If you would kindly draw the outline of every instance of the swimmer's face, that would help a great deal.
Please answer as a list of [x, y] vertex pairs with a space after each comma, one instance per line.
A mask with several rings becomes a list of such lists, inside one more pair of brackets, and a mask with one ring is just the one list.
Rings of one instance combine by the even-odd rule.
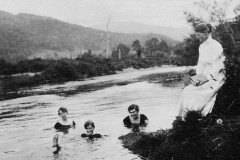
[[136, 118], [138, 117], [138, 112], [134, 109], [133, 109], [129, 111], [131, 117]]
[[86, 127], [86, 131], [88, 135], [89, 135], [93, 134], [94, 128], [92, 125], [90, 125]]
[[67, 114], [69, 113], [65, 112], [64, 112], [60, 110], [59, 110], [59, 115], [60, 115], [62, 119], [67, 119]]

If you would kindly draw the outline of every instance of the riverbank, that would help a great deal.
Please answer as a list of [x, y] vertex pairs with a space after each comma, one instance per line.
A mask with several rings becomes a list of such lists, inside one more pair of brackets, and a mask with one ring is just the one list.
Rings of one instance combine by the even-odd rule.
[[189, 118], [184, 122], [175, 120], [172, 128], [167, 130], [159, 130], [155, 132], [147, 133], [142, 132], [136, 133], [130, 133], [126, 135], [119, 137], [122, 142], [124, 147], [127, 148], [135, 154], [140, 155], [143, 159], [154, 160], [211, 160], [215, 159], [220, 160], [235, 160], [240, 159], [240, 152], [239, 154], [240, 146], [240, 117], [236, 117], [232, 118], [228, 117], [215, 117], [211, 116], [207, 118], [202, 117], [198, 113], [194, 112], [189, 112]]
[[181, 73], [186, 70], [187, 67], [164, 66], [162, 67], [153, 67], [145, 69], [137, 69], [129, 68], [119, 72], [116, 74], [97, 77], [87, 78], [77, 81], [72, 81], [64, 83], [56, 84], [52, 84], [41, 85], [34, 87], [27, 87], [21, 88], [15, 91], [11, 90], [8, 92], [1, 92], [1, 100], [28, 96], [33, 95], [56, 94], [63, 96], [73, 95], [74, 94], [84, 92], [101, 89], [115, 85], [123, 85], [140, 81], [149, 81], [158, 83], [162, 83], [164, 79], [172, 77], [180, 77], [177, 79], [181, 79]]

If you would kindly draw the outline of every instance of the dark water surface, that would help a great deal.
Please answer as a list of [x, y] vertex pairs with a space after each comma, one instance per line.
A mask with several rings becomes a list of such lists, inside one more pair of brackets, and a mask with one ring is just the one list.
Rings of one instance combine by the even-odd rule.
[[[110, 87], [94, 91], [77, 94], [65, 97], [53, 94], [32, 96], [9, 100], [1, 101], [0, 114], [0, 124], [1, 128], [0, 133], [0, 159], [59, 159], [70, 159], [93, 160], [97, 159], [114, 160], [125, 160], [142, 159], [122, 147], [121, 143], [118, 139], [119, 136], [129, 133], [131, 131], [123, 127], [121, 119], [128, 115], [127, 108], [130, 104], [138, 104], [140, 107], [140, 113], [144, 113], [148, 117], [150, 122], [149, 126], [145, 130], [146, 132], [155, 131], [161, 129], [170, 128], [172, 122], [178, 111], [178, 101], [183, 85], [181, 81], [173, 85], [167, 86], [157, 83], [151, 83], [144, 81], [120, 86], [115, 85]], [[68, 117], [75, 121], [77, 125], [76, 129], [71, 129], [68, 134], [59, 133], [60, 135], [59, 141], [63, 148], [57, 156], [52, 154], [52, 138], [56, 133], [53, 126], [58, 119], [57, 111], [60, 106], [66, 106], [69, 111]], [[80, 137], [81, 133], [85, 132], [83, 125], [85, 121], [90, 119], [94, 121], [96, 127], [95, 132], [107, 135], [104, 138], [93, 141], [89, 141]]]

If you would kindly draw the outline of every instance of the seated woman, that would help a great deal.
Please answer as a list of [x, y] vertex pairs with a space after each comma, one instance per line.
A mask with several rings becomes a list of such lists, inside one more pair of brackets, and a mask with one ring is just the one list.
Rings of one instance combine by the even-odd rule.
[[139, 130], [138, 127], [141, 126], [146, 126], [149, 122], [147, 117], [143, 114], [139, 114], [139, 109], [138, 105], [134, 104], [133, 104], [128, 107], [128, 111], [130, 115], [124, 118], [123, 120], [124, 126], [128, 127], [129, 128], [133, 127], [133, 131], [137, 131]]
[[60, 131], [66, 132], [67, 134], [68, 130], [68, 129], [73, 128], [75, 128], [76, 123], [72, 120], [69, 120], [67, 116], [68, 114], [67, 108], [63, 107], [60, 107], [58, 110], [58, 114], [61, 118], [61, 119], [57, 121], [57, 122], [54, 126], [54, 128]]
[[186, 113], [190, 110], [199, 111], [204, 116], [205, 116], [212, 111], [213, 106], [215, 102], [217, 92], [224, 83], [225, 79], [225, 68], [224, 64], [225, 58], [221, 44], [212, 38], [211, 35], [212, 28], [210, 24], [203, 23], [198, 25], [195, 29], [197, 36], [202, 43], [199, 48], [199, 56], [197, 65], [196, 70], [196, 75], [191, 77], [191, 84], [184, 88], [180, 98], [180, 107], [179, 111], [178, 118], [184, 120]]
[[86, 134], [84, 133], [80, 136], [83, 138], [87, 138], [92, 139], [96, 138], [100, 138], [103, 136], [100, 134], [94, 134], [94, 132], [95, 126], [93, 121], [89, 120], [85, 122], [84, 127], [85, 128], [87, 133]]

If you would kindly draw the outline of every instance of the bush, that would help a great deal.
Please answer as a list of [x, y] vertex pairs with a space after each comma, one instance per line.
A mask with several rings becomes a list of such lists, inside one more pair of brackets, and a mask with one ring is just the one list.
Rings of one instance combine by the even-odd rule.
[[60, 82], [70, 80], [75, 80], [80, 77], [79, 76], [75, 68], [71, 63], [66, 60], [61, 60], [57, 62], [56, 62], [48, 67], [42, 74], [45, 77], [43, 78], [52, 82]]
[[240, 103], [240, 56], [240, 37], [239, 39], [240, 33], [240, 19], [236, 17], [236, 21], [223, 24], [222, 24], [218, 27], [216, 32], [220, 39], [224, 49], [224, 52], [226, 56], [225, 67], [226, 65], [226, 82], [222, 87], [219, 92], [214, 106], [213, 113], [215, 114], [222, 115], [226, 115], [230, 117], [233, 116], [240, 115], [240, 107], [239, 109]]
[[91, 72], [92, 68], [93, 70], [94, 65], [88, 62], [82, 61], [77, 61], [76, 68], [77, 72], [80, 74], [86, 76], [84, 77], [88, 77], [90, 72]]
[[0, 75], [10, 76], [12, 74], [16, 73], [16, 66], [14, 64], [7, 62], [3, 59], [0, 59]]

